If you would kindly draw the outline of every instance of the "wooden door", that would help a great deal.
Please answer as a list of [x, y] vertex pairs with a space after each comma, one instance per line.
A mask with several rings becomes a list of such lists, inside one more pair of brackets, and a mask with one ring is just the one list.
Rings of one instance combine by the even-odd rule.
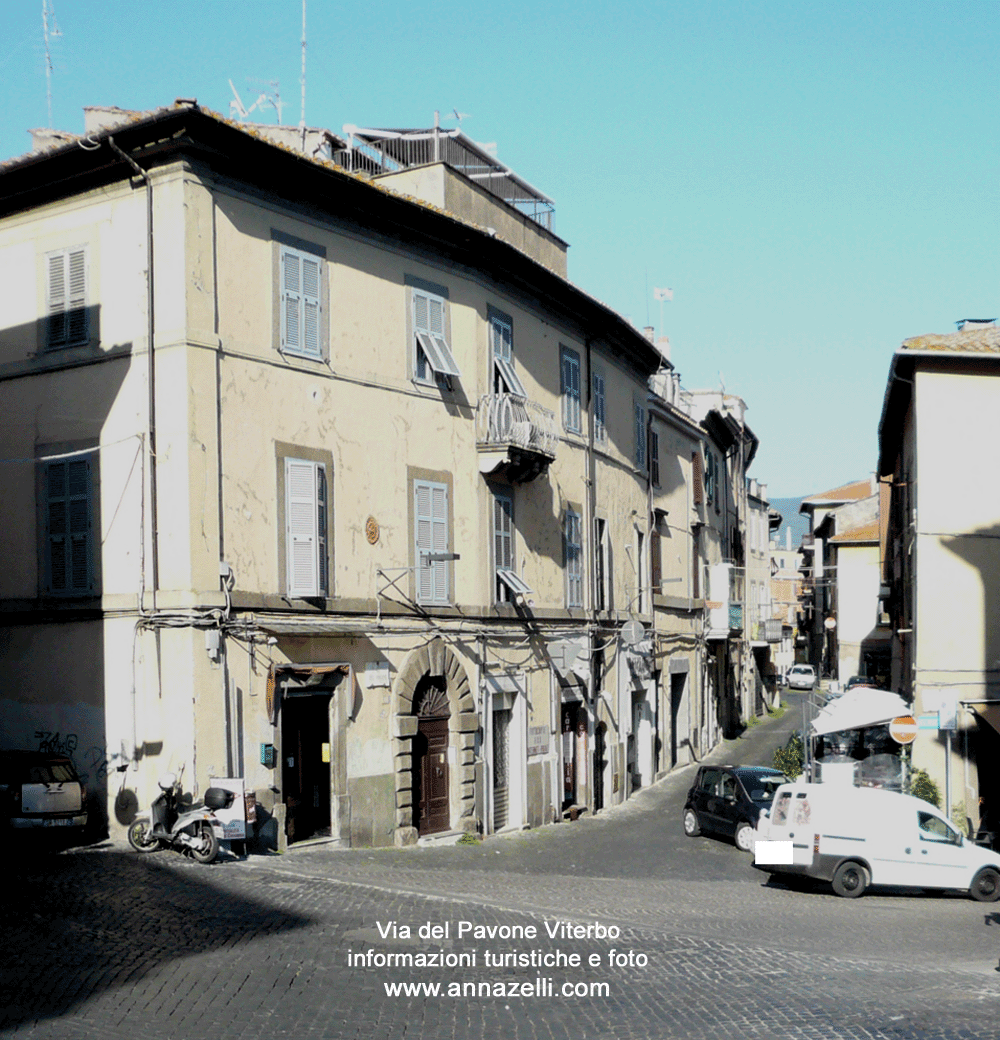
[[450, 824], [449, 803], [448, 736], [448, 718], [419, 718], [418, 732], [414, 740], [413, 770], [416, 787], [417, 828], [420, 836], [448, 830]]

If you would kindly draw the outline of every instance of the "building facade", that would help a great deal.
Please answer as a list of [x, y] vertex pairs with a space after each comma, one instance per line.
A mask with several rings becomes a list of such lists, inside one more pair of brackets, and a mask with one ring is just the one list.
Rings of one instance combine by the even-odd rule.
[[685, 402], [669, 363], [645, 335], [565, 280], [565, 244], [550, 231], [550, 208], [538, 221], [433, 156], [402, 188], [441, 196], [465, 217], [387, 187], [379, 171], [345, 169], [343, 140], [311, 130], [306, 154], [184, 102], [148, 114], [91, 109], [85, 136], [64, 135], [0, 169], [0, 257], [8, 276], [0, 365], [9, 567], [0, 580], [6, 682], [2, 706], [10, 746], [59, 746], [73, 753], [113, 834], [122, 832], [168, 770], [197, 798], [215, 777], [241, 778], [254, 803], [253, 836], [274, 848], [320, 838], [356, 846], [401, 845], [536, 826], [610, 806], [713, 745], [725, 714], [710, 676], [704, 577], [733, 542], [743, 470], [726, 469], [724, 518], [698, 493], [712, 436]]

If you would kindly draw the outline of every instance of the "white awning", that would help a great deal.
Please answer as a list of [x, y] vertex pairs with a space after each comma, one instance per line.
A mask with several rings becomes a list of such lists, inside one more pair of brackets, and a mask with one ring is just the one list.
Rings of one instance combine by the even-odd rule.
[[898, 694], [869, 687], [857, 687], [832, 701], [820, 711], [810, 725], [812, 732], [817, 735], [884, 724], [899, 716], [910, 715], [911, 709]]

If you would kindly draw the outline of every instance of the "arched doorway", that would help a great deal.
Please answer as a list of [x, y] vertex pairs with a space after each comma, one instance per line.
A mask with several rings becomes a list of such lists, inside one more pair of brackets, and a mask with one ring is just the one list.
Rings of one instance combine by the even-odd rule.
[[460, 659], [442, 639], [438, 638], [412, 651], [403, 662], [394, 685], [397, 823], [395, 837], [396, 845], [414, 844], [422, 835], [451, 830], [477, 833], [482, 828], [476, 801], [477, 759], [482, 728], [468, 677]]
[[412, 779], [414, 818], [413, 823], [421, 837], [450, 829], [450, 811], [448, 753], [449, 719], [450, 713], [445, 678], [426, 675], [418, 682], [413, 701], [414, 713], [417, 717], [417, 729], [412, 746]]

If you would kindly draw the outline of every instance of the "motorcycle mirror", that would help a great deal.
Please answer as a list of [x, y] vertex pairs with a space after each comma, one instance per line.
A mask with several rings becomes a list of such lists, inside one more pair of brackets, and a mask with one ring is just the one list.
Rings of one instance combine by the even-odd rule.
[[167, 773], [160, 777], [158, 781], [158, 786], [163, 790], [169, 790], [176, 784], [176, 775], [173, 773]]

